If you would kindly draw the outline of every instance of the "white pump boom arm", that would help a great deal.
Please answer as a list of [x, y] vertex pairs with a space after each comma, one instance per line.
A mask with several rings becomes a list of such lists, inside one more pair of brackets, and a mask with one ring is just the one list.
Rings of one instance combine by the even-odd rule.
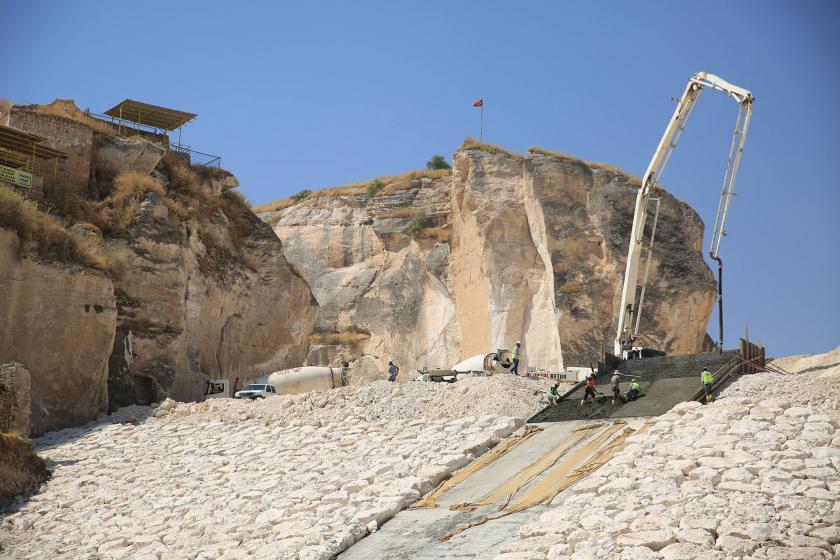
[[752, 110], [753, 96], [749, 91], [733, 85], [710, 73], [700, 72], [691, 77], [646, 171], [637, 195], [628, 253], [614, 349], [616, 355], [620, 357], [623, 343], [632, 343], [638, 333], [638, 320], [633, 330], [633, 318], [640, 313], [637, 304], [638, 277], [648, 204], [653, 191], [657, 190], [659, 180], [703, 88], [708, 87], [725, 93], [738, 102], [740, 109], [727, 164], [723, 187], [709, 254], [717, 261], [721, 238], [725, 233], [723, 229], [731, 198]]

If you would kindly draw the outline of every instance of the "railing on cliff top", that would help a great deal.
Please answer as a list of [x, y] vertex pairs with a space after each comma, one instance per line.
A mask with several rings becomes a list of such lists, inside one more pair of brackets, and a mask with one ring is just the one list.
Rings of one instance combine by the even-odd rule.
[[175, 144], [170, 143], [168, 135], [151, 126], [136, 123], [126, 124], [121, 124], [115, 121], [113, 117], [106, 115], [98, 114], [88, 111], [87, 114], [116, 128], [119, 134], [124, 135], [134, 133], [149, 138], [149, 141], [162, 140], [163, 147], [186, 160], [189, 165], [220, 168], [221, 166], [221, 156], [209, 154], [195, 150], [190, 147], [179, 143]]

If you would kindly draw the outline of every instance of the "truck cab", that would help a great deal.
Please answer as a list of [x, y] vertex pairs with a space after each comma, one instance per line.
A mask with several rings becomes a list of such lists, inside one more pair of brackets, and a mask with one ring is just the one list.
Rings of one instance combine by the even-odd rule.
[[277, 392], [275, 387], [269, 384], [247, 384], [242, 390], [238, 391], [234, 394], [234, 398], [239, 399], [249, 399], [253, 400], [258, 399], [262, 399], [271, 396], [276, 396]]
[[211, 379], [207, 380], [204, 396], [204, 400], [216, 398], [227, 398], [231, 397], [231, 390], [229, 380], [225, 378]]

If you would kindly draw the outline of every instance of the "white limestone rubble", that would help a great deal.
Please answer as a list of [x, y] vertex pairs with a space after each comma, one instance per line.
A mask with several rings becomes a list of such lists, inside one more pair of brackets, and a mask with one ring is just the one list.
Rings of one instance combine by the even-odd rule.
[[743, 377], [724, 391], [717, 401], [705, 406], [696, 402], [681, 403], [654, 421], [646, 432], [629, 437], [627, 447], [601, 469], [571, 489], [564, 502], [549, 509], [538, 522], [521, 528], [519, 538], [504, 545], [495, 560], [596, 560], [605, 559], [716, 560], [735, 558], [762, 560], [840, 558], [840, 366], [840, 348], [820, 358], [798, 359], [806, 371], [789, 375], [767, 373]]
[[[455, 400], [456, 386], [419, 383], [399, 385], [385, 382], [254, 402], [225, 399], [193, 404], [166, 401], [156, 408], [129, 407], [96, 424], [52, 433], [36, 441], [39, 452], [53, 464], [54, 476], [32, 498], [20, 499], [0, 517], [0, 558], [31, 559], [208, 558], [325, 559], [334, 557], [429, 491], [433, 486], [522, 426], [524, 417], [540, 408], [536, 391], [543, 383], [531, 380], [496, 377], [455, 384], [477, 396], [465, 408], [475, 416], [456, 415], [455, 407], [441, 406], [435, 414], [428, 403]], [[494, 414], [506, 407], [519, 413], [515, 416]], [[493, 402], [479, 395], [495, 393]]]

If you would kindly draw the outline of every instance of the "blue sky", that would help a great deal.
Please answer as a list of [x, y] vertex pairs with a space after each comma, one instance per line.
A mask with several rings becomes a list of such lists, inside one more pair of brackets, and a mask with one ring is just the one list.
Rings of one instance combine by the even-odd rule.
[[[839, 41], [840, 3], [831, 1], [647, 2], [240, 2], [51, 2], [13, 0], [3, 4], [5, 25], [0, 40], [4, 58], [0, 95], [19, 104], [73, 98], [80, 107], [101, 112], [127, 97], [199, 113], [199, 119], [184, 130], [184, 142], [201, 151], [222, 155], [222, 164], [240, 178], [243, 193], [254, 202], [265, 202], [298, 192], [420, 168], [436, 152], [449, 158], [465, 136], [478, 134], [478, 112], [469, 103], [482, 96], [486, 103], [485, 140], [519, 151], [537, 145], [620, 166], [638, 176], [643, 172], [688, 77], [699, 69], [712, 72], [755, 93], [756, 105], [724, 243], [727, 346], [734, 346], [748, 321], [751, 337], [766, 344], [771, 355], [823, 352], [840, 344], [840, 251], [838, 175], [840, 112], [836, 99], [840, 86]], [[713, 222], [736, 105], [720, 93], [704, 92], [663, 180], [670, 191], [696, 208], [708, 225]], [[708, 329], [717, 338], [715, 318]]]

